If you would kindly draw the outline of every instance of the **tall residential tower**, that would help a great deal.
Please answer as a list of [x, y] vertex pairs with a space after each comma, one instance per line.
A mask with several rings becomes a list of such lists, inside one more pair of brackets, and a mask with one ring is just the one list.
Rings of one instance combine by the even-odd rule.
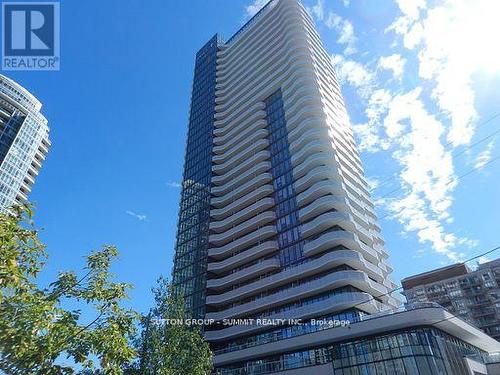
[[40, 113], [42, 105], [32, 94], [12, 80], [0, 74], [0, 210], [4, 210], [14, 204], [26, 201], [44, 160], [50, 147], [49, 134], [49, 129], [46, 118]]
[[[261, 374], [314, 364], [324, 366], [331, 358], [331, 349], [322, 329], [312, 325], [310, 318], [355, 322], [400, 305], [400, 301], [390, 294], [395, 285], [390, 278], [391, 269], [349, 121], [333, 67], [307, 12], [297, 0], [272, 0], [230, 39], [224, 42], [217, 34], [203, 46], [196, 56], [179, 217], [173, 281], [182, 293], [193, 316], [217, 322], [205, 328], [205, 334], [216, 354], [215, 363], [218, 372], [224, 374]], [[302, 324], [277, 319], [301, 319]], [[379, 332], [388, 328], [378, 321]]]

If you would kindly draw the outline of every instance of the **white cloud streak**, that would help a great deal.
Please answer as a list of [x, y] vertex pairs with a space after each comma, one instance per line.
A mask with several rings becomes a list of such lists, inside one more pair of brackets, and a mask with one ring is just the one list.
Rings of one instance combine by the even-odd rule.
[[480, 170], [483, 169], [486, 164], [491, 160], [492, 156], [492, 151], [494, 147], [494, 141], [491, 141], [483, 151], [479, 153], [479, 154], [476, 158], [474, 164], [474, 169]]
[[172, 181], [168, 181], [170, 182], [166, 182], [165, 185], [170, 188], [181, 188], [182, 186], [182, 184], [178, 182]]
[[134, 212], [130, 210], [125, 211], [126, 214], [133, 217], [139, 221], [145, 221], [147, 220], [147, 216], [144, 214], [139, 214]]

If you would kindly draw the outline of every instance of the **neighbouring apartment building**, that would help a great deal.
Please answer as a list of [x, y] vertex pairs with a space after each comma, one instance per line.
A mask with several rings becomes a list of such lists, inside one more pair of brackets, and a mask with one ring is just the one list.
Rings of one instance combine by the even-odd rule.
[[436, 302], [452, 313], [473, 324], [495, 339], [500, 339], [500, 259], [481, 264], [473, 271], [464, 264], [456, 264], [406, 278], [402, 282], [404, 293], [409, 303], [420, 302]]
[[42, 105], [31, 93], [12, 80], [0, 74], [0, 210], [4, 210], [14, 204], [26, 202], [50, 147], [48, 120], [40, 113]]
[[[468, 374], [463, 356], [478, 355], [500, 349], [496, 341], [435, 305], [429, 304], [400, 310], [401, 301], [391, 293], [397, 287], [390, 277], [392, 271], [344, 103], [331, 61], [306, 10], [298, 0], [272, 0], [235, 34], [225, 42], [217, 33], [196, 53], [173, 273], [173, 283], [184, 298], [191, 316], [215, 322], [204, 327], [204, 334], [214, 352], [215, 372], [220, 375], [299, 374], [400, 374]], [[345, 325], [316, 325], [312, 319], [330, 322], [351, 322]]]

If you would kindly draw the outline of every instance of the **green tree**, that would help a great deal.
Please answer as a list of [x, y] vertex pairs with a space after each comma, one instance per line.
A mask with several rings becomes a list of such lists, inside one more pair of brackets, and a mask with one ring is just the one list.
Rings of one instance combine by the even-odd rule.
[[168, 324], [173, 321], [186, 322], [188, 316], [183, 299], [174, 290], [172, 286], [163, 278], [159, 278], [157, 287], [153, 289], [155, 300], [155, 307], [151, 310], [150, 314], [142, 319], [142, 333], [137, 345], [139, 356], [138, 366], [140, 375], [209, 375], [212, 370], [212, 354], [208, 344], [204, 339], [198, 326], [190, 326], [186, 324]]
[[[114, 282], [109, 270], [112, 261], [118, 254], [116, 247], [106, 246], [101, 250], [92, 253], [87, 257], [84, 274], [80, 276], [73, 272], [60, 273], [56, 281], [44, 289], [38, 285], [37, 278], [48, 256], [32, 221], [32, 211], [30, 206], [13, 207], [9, 213], [0, 213], [0, 369], [7, 374], [31, 374], [58, 375], [75, 373], [75, 367], [87, 369], [101, 368], [100, 373], [113, 375], [122, 373], [121, 366], [137, 355], [130, 343], [130, 337], [134, 334], [138, 315], [133, 311], [120, 306], [125, 297], [131, 285]], [[91, 321], [82, 323], [81, 312], [77, 309], [67, 309], [63, 306], [84, 304], [93, 308], [95, 313]], [[99, 363], [93, 363], [92, 358], [97, 359]]]

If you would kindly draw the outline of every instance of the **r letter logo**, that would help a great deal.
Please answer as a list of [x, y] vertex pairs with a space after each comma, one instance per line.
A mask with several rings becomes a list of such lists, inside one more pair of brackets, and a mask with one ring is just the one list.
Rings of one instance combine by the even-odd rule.
[[3, 2], [3, 43], [2, 70], [59, 70], [60, 57], [59, 22], [59, 2]]

